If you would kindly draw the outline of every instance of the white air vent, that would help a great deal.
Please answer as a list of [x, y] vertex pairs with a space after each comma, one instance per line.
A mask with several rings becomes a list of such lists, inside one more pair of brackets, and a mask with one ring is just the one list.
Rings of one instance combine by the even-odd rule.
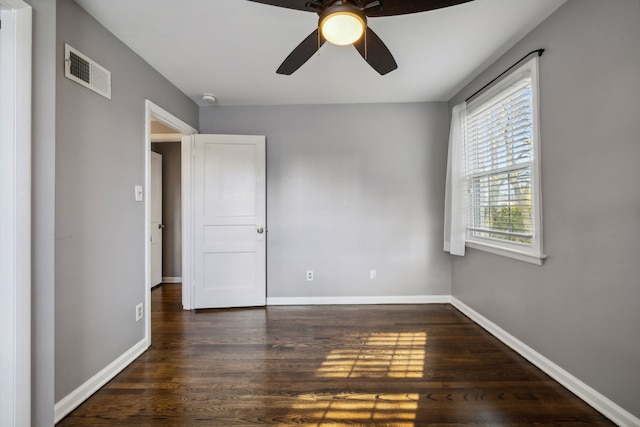
[[86, 87], [111, 100], [111, 73], [107, 70], [95, 62], [67, 44], [65, 44], [65, 76], [79, 84]]

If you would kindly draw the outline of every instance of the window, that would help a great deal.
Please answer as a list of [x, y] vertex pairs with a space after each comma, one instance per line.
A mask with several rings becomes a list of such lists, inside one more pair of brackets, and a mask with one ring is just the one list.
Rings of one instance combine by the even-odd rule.
[[468, 104], [464, 126], [464, 169], [466, 192], [466, 245], [472, 247], [540, 264], [542, 259], [541, 218], [539, 180], [539, 154], [537, 80], [537, 56], [518, 68], [497, 84], [480, 95]]

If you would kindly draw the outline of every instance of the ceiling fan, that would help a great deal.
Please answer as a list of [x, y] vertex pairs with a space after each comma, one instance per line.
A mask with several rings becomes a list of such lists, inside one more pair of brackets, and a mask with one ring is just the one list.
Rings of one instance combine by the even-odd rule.
[[348, 45], [352, 44], [369, 65], [380, 74], [384, 75], [396, 69], [397, 65], [390, 51], [380, 38], [367, 25], [367, 18], [410, 14], [448, 7], [474, 0], [248, 0], [258, 3], [315, 13], [319, 15], [318, 29], [314, 31], [298, 45], [284, 61], [277, 70], [278, 74], [290, 75], [298, 69], [319, 50], [326, 41], [338, 45]]

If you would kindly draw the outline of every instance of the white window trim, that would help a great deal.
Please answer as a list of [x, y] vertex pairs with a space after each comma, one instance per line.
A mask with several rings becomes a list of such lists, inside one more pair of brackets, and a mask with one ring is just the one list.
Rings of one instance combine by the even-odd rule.
[[493, 86], [486, 90], [467, 105], [467, 110], [472, 110], [495, 97], [508, 86], [519, 80], [525, 75], [530, 74], [532, 82], [533, 146], [533, 164], [531, 168], [532, 182], [532, 204], [534, 220], [534, 233], [532, 247], [526, 246], [499, 240], [474, 236], [467, 230], [466, 241], [466, 247], [480, 250], [530, 263], [538, 265], [542, 265], [547, 256], [543, 252], [542, 223], [542, 208], [541, 204], [542, 196], [540, 181], [541, 171], [541, 162], [540, 135], [538, 61], [537, 55], [512, 72]]

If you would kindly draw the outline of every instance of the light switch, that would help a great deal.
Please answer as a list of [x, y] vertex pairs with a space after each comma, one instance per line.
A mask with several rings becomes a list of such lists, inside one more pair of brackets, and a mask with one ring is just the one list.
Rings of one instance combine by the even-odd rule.
[[139, 202], [143, 201], [143, 186], [139, 185], [136, 185], [135, 188], [135, 200]]

